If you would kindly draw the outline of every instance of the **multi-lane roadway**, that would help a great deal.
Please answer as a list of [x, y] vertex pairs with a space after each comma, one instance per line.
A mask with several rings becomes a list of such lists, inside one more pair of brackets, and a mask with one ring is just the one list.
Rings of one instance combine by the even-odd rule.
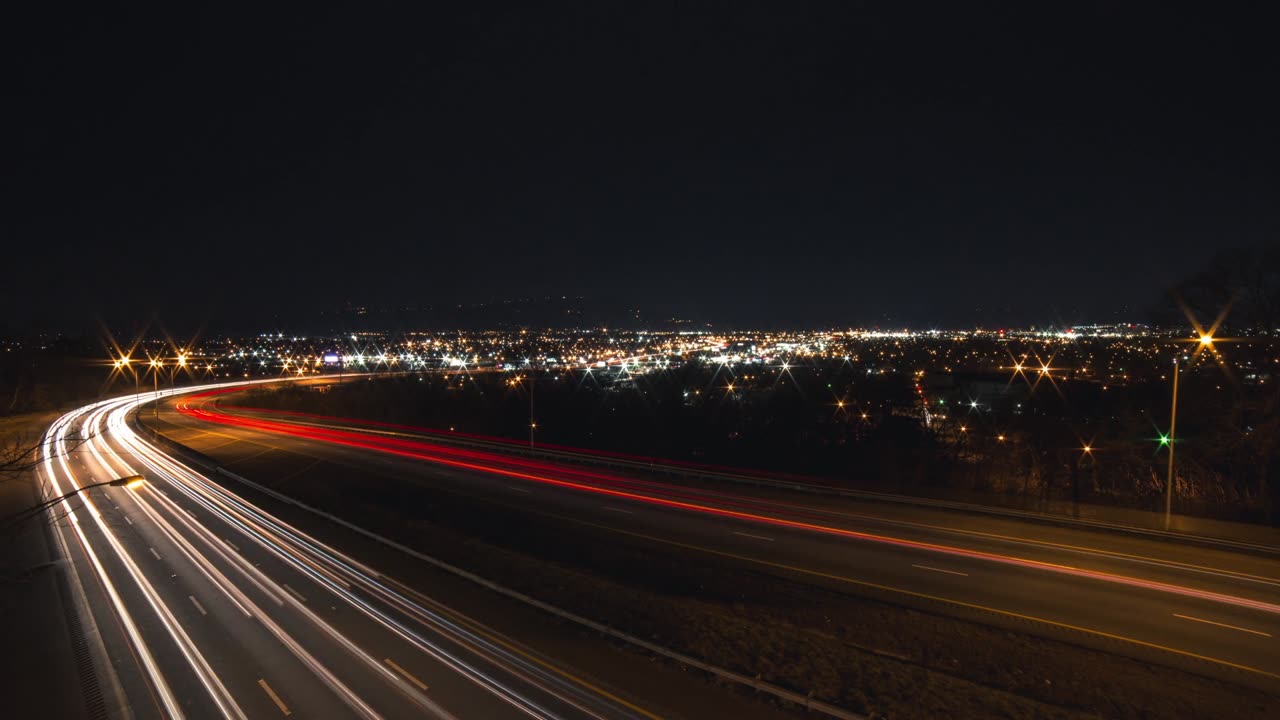
[[[143, 423], [284, 495], [321, 480], [335, 493], [358, 495], [374, 476], [450, 494], [481, 514], [486, 508], [523, 514], [591, 536], [594, 542], [678, 553], [994, 625], [1007, 626], [1272, 690], [1280, 686], [1280, 557], [1260, 547], [1247, 552], [1081, 528], [1040, 525], [931, 508], [808, 495], [715, 482], [675, 481], [652, 473], [514, 454], [500, 443], [356, 421], [240, 408], [213, 386], [190, 389], [138, 414]], [[229, 475], [209, 476], [137, 431], [131, 412], [153, 399], [146, 395], [91, 404], [56, 421], [42, 450], [41, 474], [51, 497], [112, 478], [142, 473], [145, 485], [89, 489], [56, 507], [60, 540], [90, 598], [90, 612], [116, 668], [108, 690], [137, 717], [343, 717], [648, 717], [679, 713], [682, 699], [648, 704], [646, 693], [689, 679], [651, 677], [620, 660], [611, 673], [597, 648], [581, 647], [574, 657], [599, 672], [584, 672], [467, 615], [398, 581], [265, 509]], [[699, 706], [692, 696], [719, 690], [685, 685], [688, 717], [722, 706], [746, 717], [742, 698], [729, 695]], [[762, 718], [779, 711], [761, 705]]]
[[109, 673], [108, 706], [136, 717], [578, 717], [654, 717], [644, 707], [591, 684], [457, 612], [403, 586], [261, 509], [174, 459], [133, 432], [127, 418], [140, 399], [130, 397], [88, 405], [57, 420], [41, 450], [41, 477], [51, 498], [111, 478], [140, 474], [147, 479], [140, 487], [99, 487], [75, 494], [53, 509], [62, 545], [75, 568], [114, 671]]
[[1055, 527], [918, 507], [810, 496], [730, 485], [677, 483], [654, 475], [512, 455], [493, 444], [451, 441], [436, 434], [355, 421], [236, 408], [231, 397], [216, 406], [208, 397], [188, 399], [169, 420], [215, 445], [251, 448], [257, 459], [238, 456], [237, 470], [251, 477], [263, 454], [291, 454], [359, 473], [361, 467], [417, 481], [475, 501], [533, 513], [557, 523], [669, 551], [673, 549], [900, 602], [992, 624], [1005, 625], [1268, 688], [1280, 680], [1280, 556], [1258, 547], [1251, 553], [1163, 541], [1137, 534], [1100, 533], [1087, 528]]

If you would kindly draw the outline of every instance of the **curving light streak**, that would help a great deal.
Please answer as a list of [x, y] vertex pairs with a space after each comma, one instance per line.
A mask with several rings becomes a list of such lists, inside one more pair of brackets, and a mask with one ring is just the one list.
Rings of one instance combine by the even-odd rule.
[[[377, 573], [248, 504], [193, 471], [141, 445], [136, 436], [126, 431], [122, 439], [156, 471], [180, 482], [175, 487], [213, 513], [234, 526], [258, 545], [293, 567], [424, 652], [489, 690], [518, 709], [537, 717], [552, 717], [553, 713], [504, 687], [496, 678], [465, 662], [353, 593], [344, 577], [373, 591], [381, 598], [494, 662], [504, 665], [507, 671], [595, 717], [601, 717], [583, 702], [580, 689], [497, 646], [466, 628], [420, 606], [379, 581]], [[369, 662], [399, 682], [404, 681], [370, 657]]]
[[[149, 680], [157, 692], [166, 712], [170, 718], [184, 718], [183, 713], [168, 683], [159, 668], [149, 647], [141, 635], [134, 620], [85, 534], [78, 517], [68, 498], [62, 504], [79, 543], [88, 558], [96, 576], [102, 584], [134, 648], [141, 660]], [[64, 493], [57, 479], [47, 441], [41, 444], [42, 467], [54, 497]], [[60, 418], [50, 429], [58, 455], [60, 459], [65, 451], [64, 438], [65, 426], [78, 414], [74, 412]]]
[[[89, 440], [84, 444], [93, 460], [107, 473], [133, 473], [134, 460], [146, 467], [153, 486], [161, 481], [236, 529], [239, 533], [388, 630], [531, 717], [557, 717], [556, 713], [529, 697], [526, 691], [511, 685], [413, 629], [411, 622], [428, 627], [519, 680], [593, 717], [616, 717], [619, 711], [579, 685], [534, 662], [529, 661], [470, 628], [420, 604], [384, 582], [376, 572], [268, 514], [173, 459], [137, 436], [125, 421], [127, 413], [152, 399], [150, 393], [143, 403], [132, 397], [98, 403], [69, 415], [62, 432], [73, 418], [83, 418]], [[370, 718], [377, 715], [286, 634], [210, 559], [216, 559], [235, 568], [238, 575], [278, 604], [288, 604], [380, 676], [411, 697], [427, 712], [444, 718], [452, 716], [313, 613], [164, 493], [128, 493], [129, 497], [186, 558], [246, 616], [257, 619], [360, 714]], [[92, 437], [100, 427], [133, 459], [128, 461], [102, 438]], [[372, 593], [375, 599], [390, 606], [390, 611], [353, 593], [353, 584]], [[195, 390], [219, 388], [226, 384], [161, 392], [162, 396]], [[210, 670], [202, 679], [216, 693], [216, 677]], [[197, 669], [203, 665], [194, 652], [189, 659]], [[101, 523], [96, 509], [90, 504], [85, 507]], [[156, 595], [157, 613], [167, 611]], [[112, 549], [127, 556], [123, 546], [113, 545]], [[203, 544], [203, 550], [194, 545], [195, 538]], [[173, 635], [186, 635], [175, 627]], [[146, 646], [138, 636], [136, 645]]]
[[[362, 717], [377, 718], [381, 716], [272, 619], [198, 550], [140, 494], [132, 493], [134, 499], [143, 511], [156, 525], [210, 581], [232, 600], [233, 604], [245, 614], [257, 618], [269, 632], [351, 708]], [[152, 495], [191, 534], [202, 539], [221, 559], [234, 567], [252, 584], [278, 605], [288, 604], [381, 676], [402, 691], [427, 712], [437, 717], [452, 718], [451, 714], [359, 648], [351, 641], [304, 606], [239, 554], [225, 550], [225, 543], [199, 524], [191, 521], [186, 512], [160, 492]], [[118, 432], [123, 426], [122, 416], [132, 409], [132, 402], [122, 402], [116, 407], [106, 426]], [[109, 472], [114, 472], [103, 456], [94, 438], [87, 443], [95, 459]], [[134, 472], [108, 445], [105, 450], [129, 473]], [[104, 408], [90, 417], [90, 427], [99, 427]], [[139, 455], [140, 460], [159, 473], [160, 469]]]
[[[222, 716], [228, 718], [242, 718], [246, 717], [219, 677], [213, 670], [153, 586], [146, 578], [135, 561], [101, 517], [92, 500], [87, 494], [81, 493], [79, 497], [93, 519], [97, 528], [137, 586], [217, 707]], [[170, 717], [184, 717], [163, 677], [155, 667], [153, 658], [146, 665], [147, 671], [159, 689], [163, 685], [162, 700]], [[74, 490], [80, 487], [66, 460], [65, 434], [70, 422], [59, 427], [55, 436], [58, 464]], [[78, 523], [73, 522], [87, 555], [93, 552]], [[50, 474], [51, 482], [55, 492], [62, 494], [55, 474]], [[95, 556], [92, 561], [96, 569], [102, 569]], [[118, 597], [113, 597], [113, 602], [119, 610], [124, 604], [114, 602]], [[139, 648], [140, 653], [146, 647], [144, 642]], [[93, 441], [91, 432], [89, 442]]]

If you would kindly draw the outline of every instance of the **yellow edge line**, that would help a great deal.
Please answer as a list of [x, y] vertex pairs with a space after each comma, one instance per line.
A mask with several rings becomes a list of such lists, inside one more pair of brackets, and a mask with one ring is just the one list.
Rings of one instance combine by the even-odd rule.
[[[1046, 547], [1078, 551], [1108, 556], [1149, 562], [1167, 567], [1199, 570], [1272, 583], [1280, 584], [1280, 579], [1237, 571], [1154, 557], [1090, 547], [1034, 539], [1011, 535], [953, 528], [943, 526], [864, 515], [836, 512], [836, 515], [852, 518], [884, 521], [952, 533], [986, 538], [1019, 542]], [[805, 509], [804, 507], [784, 504], [783, 506], [793, 509]]]
[[[459, 615], [435, 601], [430, 601], [443, 614], [448, 615], [455, 621], [466, 626], [474, 632], [542, 667], [585, 687], [652, 720], [663, 720], [663, 718], [616, 695], [560, 667], [526, 651], [520, 647], [487, 631], [487, 629], [469, 618]], [[429, 598], [413, 588], [393, 578], [383, 575], [382, 579], [393, 583], [421, 598]]]
[[424, 692], [428, 690], [428, 686], [411, 673], [393, 661], [389, 658], [387, 658], [383, 661], [403, 676], [419, 687]]
[[291, 712], [287, 706], [266, 682], [264, 679], [259, 679], [258, 683], [273, 701], [285, 716], [290, 716]]
[[1176, 613], [1172, 616], [1179, 618], [1221, 627], [1249, 633], [1265, 637], [1272, 637], [1271, 634], [1238, 626], [1228, 624], [1195, 617]]
[[860, 586], [873, 588], [938, 602], [942, 602], [1019, 619], [1042, 623], [1052, 626], [1128, 643], [1241, 670], [1280, 680], [1280, 675], [1260, 669], [1179, 649], [1107, 632], [1001, 609], [870, 582], [818, 571], [707, 548], [614, 528], [551, 513], [532, 511], [544, 515], [591, 527], [697, 551]]

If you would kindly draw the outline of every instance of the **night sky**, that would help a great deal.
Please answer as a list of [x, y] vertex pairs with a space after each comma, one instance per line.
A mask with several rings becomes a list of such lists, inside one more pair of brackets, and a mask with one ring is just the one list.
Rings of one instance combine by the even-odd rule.
[[1140, 319], [1171, 281], [1202, 266], [1218, 247], [1269, 244], [1280, 238], [1278, 56], [1268, 19], [1226, 14], [1210, 3], [1184, 14], [1126, 3], [684, 3], [589, 3], [497, 10], [479, 3], [423, 3], [417, 15], [307, 10], [277, 14], [94, 7], [5, 18], [4, 277], [0, 328], [90, 328], [99, 320], [120, 326], [157, 313], [163, 322], [251, 328], [346, 305], [393, 306], [559, 295], [726, 325], [1008, 325]]

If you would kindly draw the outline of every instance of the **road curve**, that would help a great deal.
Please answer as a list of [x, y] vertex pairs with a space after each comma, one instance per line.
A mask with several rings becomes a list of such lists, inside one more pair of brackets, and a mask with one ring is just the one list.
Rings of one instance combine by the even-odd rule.
[[459, 613], [418, 595], [268, 513], [172, 457], [133, 432], [125, 416], [152, 395], [105, 400], [68, 413], [53, 423], [40, 450], [40, 477], [50, 498], [117, 477], [142, 473], [147, 482], [139, 487], [103, 487], [82, 491], [50, 509], [63, 547], [89, 597], [91, 611], [116, 668], [124, 703], [138, 717], [423, 717], [646, 718], [654, 715], [638, 705], [592, 687], [539, 658], [534, 659]]

